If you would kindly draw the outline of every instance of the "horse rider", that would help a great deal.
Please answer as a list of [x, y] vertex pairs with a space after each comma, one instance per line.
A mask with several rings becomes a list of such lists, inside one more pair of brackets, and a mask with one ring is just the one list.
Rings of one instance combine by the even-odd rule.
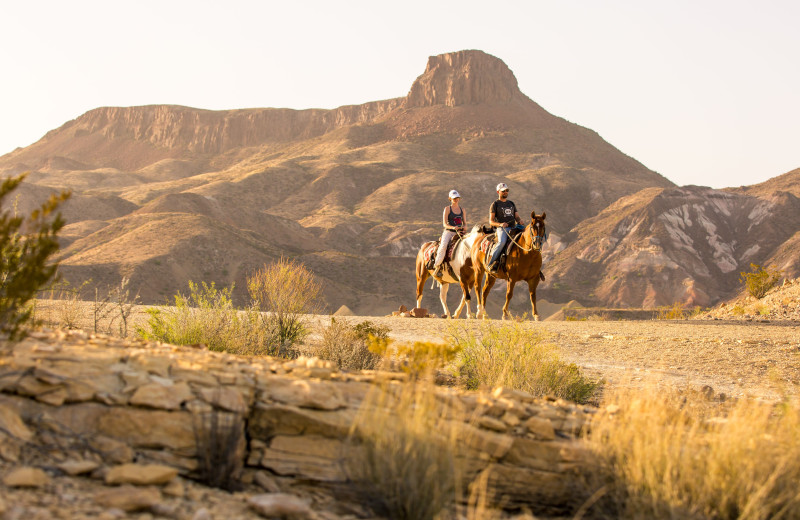
[[495, 187], [498, 194], [498, 199], [491, 204], [489, 218], [491, 226], [495, 228], [497, 239], [497, 246], [487, 267], [491, 275], [497, 275], [498, 261], [509, 238], [509, 233], [513, 228], [524, 230], [524, 223], [517, 211], [515, 204], [508, 199], [509, 188], [506, 184], [501, 182]]
[[448, 194], [450, 204], [444, 208], [443, 215], [443, 223], [444, 229], [440, 241], [435, 260], [434, 268], [435, 270], [433, 275], [437, 280], [441, 280], [443, 273], [443, 262], [450, 240], [458, 233], [462, 233], [466, 227], [466, 222], [465, 211], [459, 206], [460, 196], [457, 190], [453, 189]]

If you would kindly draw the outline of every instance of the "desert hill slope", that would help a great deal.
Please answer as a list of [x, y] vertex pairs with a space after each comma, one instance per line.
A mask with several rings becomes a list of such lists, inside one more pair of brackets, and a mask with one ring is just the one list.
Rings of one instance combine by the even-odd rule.
[[741, 290], [740, 272], [750, 270], [750, 263], [772, 265], [782, 270], [785, 276], [794, 277], [800, 274], [800, 260], [792, 244], [797, 244], [800, 227], [800, 198], [787, 191], [764, 192], [741, 190], [717, 190], [694, 186], [677, 188], [651, 188], [620, 199], [598, 215], [580, 224], [564, 239], [570, 243], [548, 266], [552, 275], [542, 294], [567, 294], [581, 302], [624, 307], [653, 307], [681, 302], [687, 305], [708, 306]]
[[[70, 188], [75, 193], [64, 209], [69, 224], [63, 233], [62, 272], [75, 283], [90, 278], [96, 286], [111, 283], [126, 275], [145, 302], [159, 302], [192, 279], [236, 284], [241, 296], [247, 274], [262, 264], [285, 254], [308, 264], [326, 283], [326, 301], [332, 310], [344, 304], [359, 314], [383, 313], [413, 298], [413, 258], [420, 244], [438, 235], [447, 192], [454, 187], [461, 192], [469, 223], [484, 222], [497, 182], [506, 182], [525, 220], [532, 210], [548, 212], [550, 243], [545, 253], [548, 260], [568, 244], [564, 237], [584, 221], [588, 222], [618, 200], [646, 189], [671, 189], [673, 184], [604, 141], [597, 133], [550, 114], [520, 91], [512, 71], [499, 59], [479, 51], [462, 51], [430, 57], [425, 72], [414, 81], [406, 97], [337, 108], [300, 110], [268, 108], [213, 111], [170, 105], [98, 108], [64, 124], [30, 146], [0, 157], [0, 175], [30, 172], [21, 202], [32, 206], [39, 196], [55, 189]], [[565, 301], [573, 296], [549, 285], [551, 297]], [[632, 294], [630, 305], [646, 300]]]

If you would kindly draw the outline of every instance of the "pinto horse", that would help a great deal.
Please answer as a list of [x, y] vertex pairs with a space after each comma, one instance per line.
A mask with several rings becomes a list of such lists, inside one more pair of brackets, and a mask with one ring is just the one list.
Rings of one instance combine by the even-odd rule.
[[[472, 317], [469, 304], [471, 287], [473, 283], [474, 270], [472, 266], [471, 251], [474, 241], [479, 235], [479, 226], [475, 225], [461, 240], [456, 246], [452, 254], [452, 258], [449, 263], [455, 275], [455, 279], [447, 269], [445, 269], [440, 286], [440, 300], [447, 318], [451, 318], [446, 298], [450, 283], [458, 283], [462, 289], [462, 298], [452, 317], [457, 319], [466, 304], [466, 315], [468, 319]], [[436, 242], [426, 242], [421, 246], [416, 259], [416, 306], [421, 307], [424, 285], [428, 277], [432, 276], [433, 271], [426, 268], [425, 251]]]
[[[546, 212], [539, 215], [531, 212], [531, 223], [525, 227], [524, 231], [514, 238], [506, 259], [505, 267], [494, 276], [489, 273], [486, 264], [486, 255], [481, 249], [481, 244], [490, 238], [487, 234], [474, 242], [471, 252], [472, 263], [474, 271], [473, 282], [478, 300], [477, 305], [477, 317], [487, 317], [485, 306], [486, 298], [498, 277], [507, 280], [506, 298], [502, 318], [504, 319], [512, 317], [508, 309], [516, 282], [524, 281], [528, 284], [534, 320], [538, 321], [539, 317], [536, 307], [536, 289], [539, 283], [542, 263], [541, 248], [545, 240], [546, 234], [545, 224]], [[486, 278], [481, 291], [480, 284], [485, 274]]]

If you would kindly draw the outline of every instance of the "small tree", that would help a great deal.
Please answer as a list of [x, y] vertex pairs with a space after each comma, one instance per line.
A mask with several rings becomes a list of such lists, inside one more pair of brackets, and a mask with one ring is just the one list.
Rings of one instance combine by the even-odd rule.
[[270, 313], [268, 322], [275, 326], [275, 331], [282, 347], [288, 347], [304, 338], [308, 332], [304, 324], [303, 315], [317, 313], [323, 308], [319, 301], [322, 289], [321, 284], [317, 282], [312, 272], [301, 263], [282, 257], [279, 261], [266, 265], [248, 278], [248, 290], [254, 305], [261, 311]]
[[19, 337], [24, 327], [32, 321], [32, 309], [29, 304], [38, 290], [56, 277], [57, 264], [50, 259], [59, 249], [57, 234], [64, 225], [64, 221], [56, 211], [61, 203], [69, 198], [71, 192], [63, 191], [59, 195], [52, 194], [47, 201], [25, 218], [16, 215], [3, 208], [3, 204], [8, 195], [19, 186], [27, 174], [25, 173], [15, 177], [6, 178], [0, 186], [0, 331], [12, 339]]
[[772, 268], [765, 268], [757, 264], [751, 263], [751, 272], [740, 272], [740, 281], [744, 283], [750, 295], [760, 300], [767, 292], [778, 284], [782, 275], [782, 271]]

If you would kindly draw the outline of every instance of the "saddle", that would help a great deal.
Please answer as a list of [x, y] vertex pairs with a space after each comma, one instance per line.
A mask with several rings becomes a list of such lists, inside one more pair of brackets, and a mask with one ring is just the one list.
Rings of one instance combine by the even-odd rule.
[[[491, 235], [487, 235], [484, 240], [480, 244], [480, 250], [485, 256], [485, 263], [488, 265], [497, 246], [497, 237], [495, 233]], [[504, 269], [506, 258], [512, 245], [512, 240], [506, 240], [505, 249], [501, 254], [498, 260], [499, 267]], [[513, 239], [518, 235], [524, 231], [513, 227], [509, 232], [510, 237]]]
[[[426, 265], [426, 269], [431, 270], [434, 268], [436, 253], [438, 250], [441, 239], [441, 237], [434, 242], [428, 244], [423, 253]], [[458, 243], [463, 238], [456, 234], [450, 241], [446, 250], [443, 264], [451, 261], [453, 256], [454, 251]]]

